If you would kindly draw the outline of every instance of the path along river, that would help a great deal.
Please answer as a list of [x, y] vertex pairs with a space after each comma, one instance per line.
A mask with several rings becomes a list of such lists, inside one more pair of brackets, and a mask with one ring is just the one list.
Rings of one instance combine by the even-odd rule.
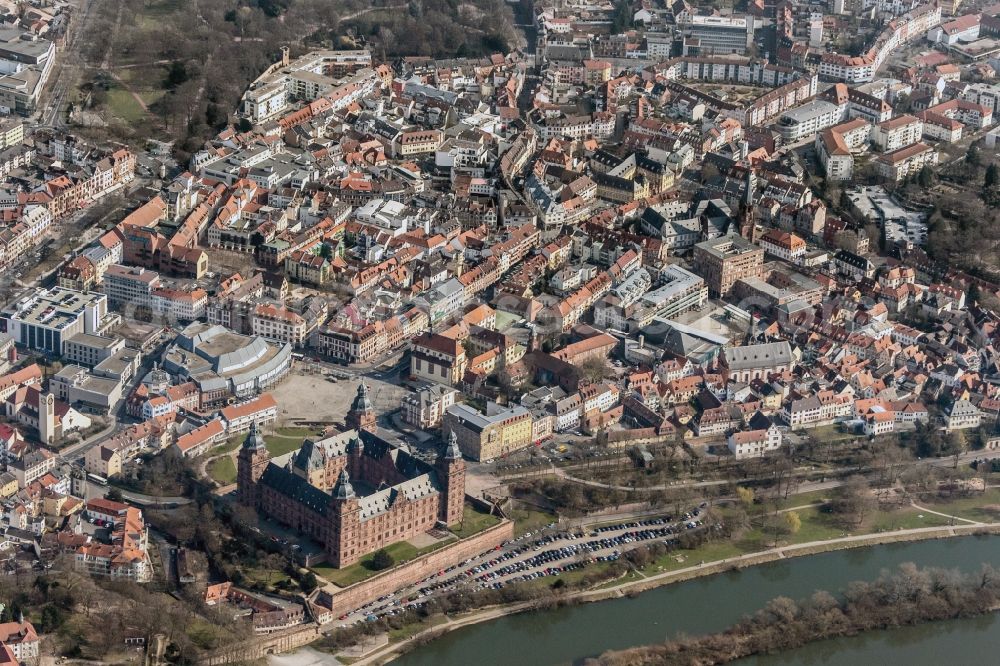
[[[1000, 567], [1000, 536], [982, 536], [883, 545], [790, 559], [658, 588], [631, 598], [624, 598], [547, 611], [525, 613], [459, 629], [405, 655], [392, 663], [402, 666], [490, 666], [494, 665], [543, 666], [571, 664], [608, 650], [662, 641], [680, 632], [699, 634], [723, 629], [776, 596], [805, 597], [820, 589], [835, 592], [853, 580], [870, 580], [904, 562], [974, 571], [985, 561]], [[911, 666], [982, 663], [983, 654], [997, 656], [999, 617], [989, 617], [941, 623], [813, 644], [792, 652], [741, 662], [752, 666], [783, 666], [795, 664], [851, 665], [862, 663], [904, 663]]]

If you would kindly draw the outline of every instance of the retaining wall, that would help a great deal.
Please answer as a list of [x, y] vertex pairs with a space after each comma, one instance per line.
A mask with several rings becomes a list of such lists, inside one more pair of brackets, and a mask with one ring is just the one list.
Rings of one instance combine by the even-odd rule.
[[334, 619], [367, 603], [380, 597], [412, 584], [430, 575], [492, 548], [514, 537], [514, 523], [508, 519], [482, 532], [421, 556], [363, 581], [334, 592], [321, 602], [317, 596], [317, 603], [325, 607], [329, 606]]

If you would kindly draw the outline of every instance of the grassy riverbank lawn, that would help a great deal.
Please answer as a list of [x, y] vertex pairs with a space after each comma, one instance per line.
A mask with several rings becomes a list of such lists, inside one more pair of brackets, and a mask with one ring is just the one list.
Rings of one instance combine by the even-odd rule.
[[917, 504], [932, 510], [979, 522], [1000, 522], [1000, 488], [991, 488], [982, 493], [978, 493], [968, 497], [953, 499], [943, 499], [925, 502], [918, 501]]
[[[858, 529], [847, 531], [837, 524], [835, 517], [819, 506], [796, 509], [801, 521], [801, 528], [794, 534], [777, 535], [777, 544], [775, 534], [758, 526], [748, 530], [733, 541], [712, 541], [692, 550], [676, 550], [660, 557], [641, 571], [648, 574], [677, 570], [703, 562], [708, 563], [730, 559], [779, 547], [819, 541], [828, 541], [852, 534], [875, 534], [906, 529], [947, 526], [953, 522], [948, 518], [910, 507], [893, 510], [873, 512]], [[801, 506], [816, 502], [820, 498], [814, 498], [812, 502], [789, 502], [793, 506]]]

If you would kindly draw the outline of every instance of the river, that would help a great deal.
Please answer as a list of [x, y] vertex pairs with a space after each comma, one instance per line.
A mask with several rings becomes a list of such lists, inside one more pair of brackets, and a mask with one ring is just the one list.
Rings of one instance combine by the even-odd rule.
[[[1000, 566], [1000, 535], [891, 544], [790, 559], [658, 588], [638, 596], [512, 616], [456, 630], [399, 658], [398, 666], [489, 666], [516, 663], [520, 666], [550, 666], [574, 663], [607, 650], [659, 642], [680, 632], [699, 634], [723, 629], [778, 595], [801, 599], [820, 589], [835, 592], [853, 580], [870, 580], [904, 562], [974, 571], [985, 561]], [[793, 652], [744, 661], [749, 666], [786, 666], [794, 664], [906, 663], [910, 666], [946, 663], [980, 663], [983, 654], [995, 653], [1000, 619], [990, 616], [815, 643]]]

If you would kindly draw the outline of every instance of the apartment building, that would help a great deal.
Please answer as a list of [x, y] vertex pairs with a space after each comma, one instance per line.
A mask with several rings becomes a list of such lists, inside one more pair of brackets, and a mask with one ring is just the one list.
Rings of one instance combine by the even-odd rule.
[[323, 285], [329, 279], [331, 272], [331, 263], [320, 254], [304, 250], [296, 250], [284, 259], [284, 267], [286, 274], [290, 280], [313, 285]]
[[983, 415], [978, 408], [967, 400], [957, 400], [945, 410], [944, 420], [947, 430], [955, 430], [979, 427]]
[[649, 318], [658, 317], [672, 319], [689, 310], [701, 307], [708, 298], [708, 288], [703, 278], [676, 264], [670, 264], [661, 269], [657, 277], [659, 286], [643, 294], [639, 301], [640, 305], [651, 311]]
[[839, 250], [834, 256], [833, 261], [835, 266], [840, 274], [846, 275], [856, 280], [872, 277], [874, 275], [875, 267], [871, 261], [863, 256], [847, 250]]
[[149, 310], [152, 314], [169, 318], [173, 320], [193, 321], [205, 315], [208, 302], [208, 293], [201, 288], [187, 289], [176, 289], [165, 285], [156, 271], [143, 268], [113, 264], [105, 272], [101, 288], [107, 296], [111, 306], [124, 311], [134, 317], [137, 309]]
[[402, 132], [397, 136], [393, 146], [395, 156], [402, 158], [425, 154], [433, 153], [440, 147], [444, 140], [444, 134], [438, 130], [421, 130], [415, 131]]
[[874, 408], [867, 413], [863, 415], [863, 431], [868, 436], [877, 436], [892, 433], [895, 429], [896, 420], [893, 411], [878, 408]]
[[768, 428], [742, 431], [731, 433], [727, 439], [727, 446], [736, 459], [744, 459], [763, 456], [781, 448], [782, 442], [782, 434], [779, 428], [772, 426]]
[[918, 117], [906, 114], [877, 124], [873, 128], [871, 138], [874, 145], [883, 152], [891, 152], [919, 142], [923, 134], [923, 123]]
[[767, 253], [793, 263], [800, 263], [806, 252], [807, 248], [806, 241], [794, 234], [775, 229], [771, 229], [760, 238], [760, 247]]
[[411, 360], [411, 375], [417, 379], [447, 385], [453, 385], [458, 383], [464, 375], [467, 364], [466, 352], [460, 342], [452, 338], [436, 334], [424, 334], [414, 339], [412, 343]]
[[[77, 548], [74, 561], [75, 570], [92, 575], [140, 583], [149, 582], [152, 578], [153, 570], [148, 553], [148, 530], [139, 509], [125, 505], [118, 505], [124, 507], [120, 515], [116, 517], [110, 543], [100, 543], [91, 541]], [[117, 504], [106, 500], [89, 500], [87, 508], [89, 514], [93, 510], [100, 512], [99, 502]]]
[[294, 60], [290, 60], [288, 48], [282, 48], [282, 58], [262, 73], [246, 90], [241, 101], [241, 113], [255, 123], [266, 121], [289, 109], [295, 100], [311, 101], [322, 96], [328, 100], [332, 109], [337, 110], [346, 106], [371, 90], [375, 83], [375, 73], [370, 68], [372, 63], [370, 51], [364, 50], [326, 50], [310, 52]]
[[262, 429], [273, 423], [277, 416], [277, 403], [271, 393], [264, 393], [259, 396], [243, 403], [224, 407], [219, 413], [225, 428], [227, 435], [239, 434], [250, 431], [252, 425]]
[[513, 452], [528, 446], [532, 443], [532, 419], [530, 411], [521, 405], [503, 407], [491, 402], [487, 406], [487, 410], [484, 414], [465, 404], [454, 404], [444, 414], [443, 433], [454, 433], [463, 455], [476, 461], [493, 459]]
[[923, 143], [916, 143], [892, 152], [884, 154], [875, 160], [876, 172], [879, 176], [895, 182], [902, 180], [912, 174], [919, 172], [924, 165], [937, 165], [939, 157], [938, 151]]
[[855, 118], [846, 122], [841, 123], [819, 133], [816, 138], [814, 145], [821, 163], [825, 169], [827, 178], [841, 181], [853, 178], [854, 152], [860, 150], [868, 144], [871, 136], [872, 126], [868, 121], [862, 118]]
[[853, 176], [854, 157], [842, 134], [836, 132], [834, 128], [825, 130], [817, 135], [814, 146], [820, 161], [826, 173], [827, 179], [839, 181], [850, 180]]
[[271, 342], [286, 343], [298, 348], [306, 343], [307, 327], [305, 318], [298, 314], [286, 308], [269, 304], [257, 304], [251, 316], [251, 331], [253, 335], [261, 337]]
[[967, 14], [943, 23], [928, 31], [927, 36], [928, 41], [950, 46], [963, 42], [972, 42], [979, 38], [981, 23], [981, 14]]
[[402, 400], [403, 417], [406, 422], [424, 430], [435, 428], [441, 424], [445, 413], [454, 403], [458, 392], [454, 389], [438, 384], [433, 384], [420, 388], [415, 392], [407, 393]]
[[920, 113], [919, 116], [923, 123], [923, 137], [938, 141], [953, 143], [961, 140], [965, 126], [959, 121], [941, 114], [928, 110]]
[[34, 663], [39, 656], [40, 639], [33, 625], [21, 619], [0, 624], [0, 644], [9, 648], [18, 663]]
[[960, 98], [965, 101], [974, 103], [986, 108], [995, 114], [1000, 112], [1000, 84], [978, 83], [973, 83], [968, 85], [961, 94]]
[[116, 264], [109, 266], [105, 273], [101, 289], [107, 296], [112, 307], [125, 307], [129, 305], [149, 307], [154, 289], [159, 286], [160, 281], [158, 272], [139, 267], [133, 267]]
[[[977, 129], [984, 129], [993, 124], [994, 111], [996, 107], [992, 108], [978, 102], [965, 99], [954, 99], [932, 106], [926, 109], [925, 113], [938, 115], [953, 119]], [[980, 99], [984, 97], [970, 94], [968, 89], [964, 94]], [[997, 87], [997, 94], [1000, 94], [1000, 87]]]
[[813, 135], [840, 122], [844, 117], [844, 108], [825, 100], [817, 99], [789, 110], [782, 114], [777, 123], [777, 129], [785, 143], [792, 143]]
[[702, 242], [695, 245], [693, 258], [697, 273], [703, 277], [711, 295], [717, 297], [723, 297], [728, 295], [737, 281], [747, 277], [757, 277], [761, 275], [764, 251], [737, 234], [729, 234], [719, 238]]

